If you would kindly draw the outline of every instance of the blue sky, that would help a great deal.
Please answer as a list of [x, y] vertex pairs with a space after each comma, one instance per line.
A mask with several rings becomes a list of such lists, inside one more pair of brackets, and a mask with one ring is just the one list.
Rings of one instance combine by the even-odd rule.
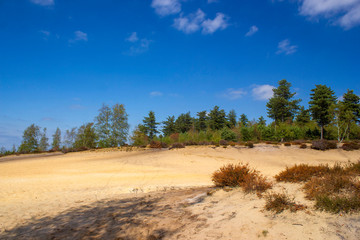
[[279, 80], [286, 79], [291, 82], [298, 98], [303, 99], [302, 105], [307, 106], [310, 90], [317, 84], [327, 84], [340, 96], [349, 88], [359, 95], [360, 37], [360, 0], [240, 0], [91, 0], [87, 1], [73, 0], [0, 0], [0, 145], [9, 148], [14, 144], [19, 145], [24, 129], [32, 123], [47, 128], [49, 137], [58, 126], [63, 131], [93, 120], [102, 104], [121, 103], [125, 105], [131, 127], [137, 125], [150, 110], [155, 111], [158, 121], [163, 121], [168, 116], [190, 111], [192, 115], [203, 110], [208, 110], [218, 105], [228, 111], [234, 108], [238, 115], [246, 113], [250, 119], [266, 116], [266, 102]]

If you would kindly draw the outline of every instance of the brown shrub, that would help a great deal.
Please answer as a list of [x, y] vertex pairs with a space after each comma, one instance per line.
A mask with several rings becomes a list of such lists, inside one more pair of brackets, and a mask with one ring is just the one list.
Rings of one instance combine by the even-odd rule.
[[154, 140], [150, 142], [150, 148], [167, 148], [168, 146], [166, 143], [158, 141], [154, 141]]
[[307, 207], [306, 206], [299, 204], [295, 203], [294, 198], [290, 198], [286, 193], [272, 193], [265, 195], [265, 197], [266, 203], [264, 208], [268, 211], [273, 211], [277, 213], [280, 213], [288, 209], [292, 212], [295, 212], [299, 210], [303, 210]]
[[360, 144], [359, 144], [356, 142], [351, 142], [347, 143], [344, 143], [342, 147], [343, 150], [348, 151], [359, 150], [360, 148]]
[[179, 139], [179, 133], [174, 133], [169, 136], [172, 141], [177, 142]]
[[185, 148], [185, 145], [182, 143], [176, 143], [172, 144], [172, 146], [168, 149], [181, 148]]
[[330, 172], [331, 170], [328, 165], [310, 166], [306, 164], [299, 164], [301, 165], [296, 165], [290, 168], [286, 167], [286, 169], [275, 176], [276, 181], [293, 182], [301, 182], [308, 181], [311, 177], [316, 176], [322, 176], [325, 174]]
[[266, 177], [262, 175], [257, 171], [255, 169], [251, 169], [248, 164], [239, 164], [237, 165], [229, 164], [224, 166], [217, 171], [213, 173], [212, 177], [212, 181], [214, 182], [217, 187], [223, 187], [227, 186], [232, 187], [242, 187], [245, 192], [252, 192], [256, 191], [259, 194], [267, 190], [268, 189], [272, 188], [272, 183], [269, 182]]
[[233, 147], [237, 144], [236, 143], [231, 141], [229, 141], [228, 144]]
[[291, 143], [289, 142], [285, 142], [284, 145], [285, 146], [289, 147], [290, 145], [291, 147]]
[[306, 143], [302, 143], [300, 146], [300, 149], [306, 149], [307, 147]]
[[227, 140], [223, 140], [223, 139], [219, 141], [219, 145], [223, 146], [227, 146], [228, 145], [228, 141]]
[[323, 151], [331, 149], [337, 149], [337, 142], [335, 141], [320, 140], [316, 140], [312, 142], [311, 148], [317, 150], [321, 150]]
[[247, 146], [249, 148], [254, 148], [254, 146], [253, 142], [248, 142], [244, 145]]
[[306, 143], [306, 141], [304, 140], [295, 140], [290, 143], [293, 145], [300, 145]]

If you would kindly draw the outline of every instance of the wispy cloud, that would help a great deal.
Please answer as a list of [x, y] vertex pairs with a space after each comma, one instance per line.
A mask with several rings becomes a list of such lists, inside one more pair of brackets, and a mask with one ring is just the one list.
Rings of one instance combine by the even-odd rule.
[[[148, 51], [150, 46], [150, 44], [152, 41], [146, 38], [142, 38], [135, 41], [130, 41], [132, 44], [127, 52], [125, 52], [125, 56], [126, 55], [134, 56], [139, 55]], [[125, 40], [128, 41], [127, 39]]]
[[247, 92], [240, 88], [238, 89], [230, 88], [228, 89], [223, 93], [219, 95], [222, 97], [225, 98], [232, 100], [235, 100], [240, 98], [247, 94]]
[[182, 31], [187, 34], [193, 33], [199, 30], [201, 26], [201, 24], [204, 20], [205, 16], [204, 12], [200, 9], [198, 9], [196, 13], [185, 16], [186, 17], [180, 16], [181, 17], [175, 19], [174, 22], [173, 26], [180, 31]]
[[273, 88], [275, 88], [276, 87], [266, 84], [262, 85], [255, 85], [252, 90], [252, 94], [255, 99], [258, 100], [267, 100], [273, 96]]
[[41, 30], [38, 32], [43, 36], [41, 37], [45, 40], [49, 40], [48, 39], [51, 33], [49, 31]]
[[139, 39], [137, 35], [137, 32], [135, 32], [131, 33], [131, 34], [126, 40], [126, 41], [131, 42], [137, 42]]
[[[317, 19], [321, 18], [328, 19], [332, 23], [340, 26], [347, 29], [360, 25], [360, 0], [296, 0], [300, 3], [299, 10], [300, 14], [309, 18], [310, 19]], [[279, 2], [281, 0], [276, 0]], [[275, 0], [272, 2], [276, 2]]]
[[163, 96], [163, 93], [158, 91], [153, 91], [152, 93], [151, 91], [149, 95], [152, 97], [158, 97]]
[[257, 26], [253, 25], [254, 26], [251, 26], [249, 30], [245, 35], [247, 37], [254, 35], [259, 30]]
[[215, 18], [213, 20], [209, 19], [205, 20], [202, 24], [203, 29], [202, 32], [204, 34], [211, 34], [218, 30], [223, 30], [227, 28], [228, 26], [228, 17], [222, 13], [217, 13]]
[[187, 34], [190, 34], [199, 31], [201, 28], [203, 34], [211, 34], [217, 31], [218, 30], [222, 30], [226, 28], [227, 28], [228, 24], [227, 20], [227, 16], [222, 13], [217, 13], [215, 18], [213, 19], [205, 19], [205, 13], [200, 9], [198, 9], [196, 13], [190, 14], [186, 16], [181, 15], [180, 17], [174, 19], [174, 23], [173, 25], [177, 30], [182, 31]]
[[181, 5], [179, 0], [153, 0], [151, 5], [155, 10], [156, 13], [161, 16], [165, 16], [175, 14], [180, 12], [181, 10]]
[[55, 4], [54, 1], [55, 0], [29, 0], [33, 3], [41, 6], [53, 6]]
[[276, 54], [280, 54], [285, 53], [283, 54], [289, 55], [295, 53], [297, 51], [298, 47], [297, 45], [291, 45], [289, 40], [287, 39], [284, 40], [278, 43], [278, 52], [277, 50]]
[[87, 33], [80, 31], [75, 31], [74, 34], [74, 38], [69, 40], [70, 44], [71, 43], [82, 41], [86, 41], [84, 42], [88, 41], [88, 37]]

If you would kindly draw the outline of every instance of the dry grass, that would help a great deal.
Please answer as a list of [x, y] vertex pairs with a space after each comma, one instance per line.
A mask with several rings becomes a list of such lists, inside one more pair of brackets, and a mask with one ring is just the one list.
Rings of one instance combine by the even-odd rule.
[[290, 142], [286, 142], [285, 141], [284, 146], [289, 147], [291, 146], [291, 143]]
[[285, 192], [281, 193], [270, 193], [266, 195], [265, 196], [266, 203], [264, 208], [268, 211], [272, 211], [276, 213], [280, 213], [284, 211], [285, 210], [290, 210], [291, 212], [295, 212], [301, 210], [303, 210], [307, 207], [301, 204], [297, 204], [294, 200], [294, 198], [290, 198]]
[[327, 173], [331, 171], [330, 167], [328, 165], [310, 166], [306, 164], [299, 164], [301, 165], [296, 165], [290, 168], [286, 167], [286, 169], [275, 176], [275, 179], [278, 181], [291, 182], [295, 183], [308, 181], [311, 177], [316, 176], [322, 176]]
[[272, 188], [272, 183], [267, 180], [267, 178], [262, 175], [257, 171], [255, 169], [251, 169], [248, 164], [239, 164], [235, 165], [229, 164], [222, 167], [217, 171], [212, 174], [212, 180], [217, 187], [226, 187], [224, 186], [233, 187], [242, 187], [245, 192], [257, 192], [259, 196], [268, 189]]

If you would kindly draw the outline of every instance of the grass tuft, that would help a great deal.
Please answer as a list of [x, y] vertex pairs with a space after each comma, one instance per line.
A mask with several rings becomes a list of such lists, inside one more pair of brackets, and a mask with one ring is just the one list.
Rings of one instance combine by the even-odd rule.
[[266, 203], [264, 208], [268, 211], [272, 211], [278, 214], [279, 213], [283, 212], [285, 210], [290, 210], [291, 212], [295, 212], [301, 210], [303, 210], [307, 207], [301, 204], [297, 204], [294, 200], [294, 198], [290, 198], [287, 194], [283, 192], [284, 193], [270, 193], [266, 195], [265, 196]]

